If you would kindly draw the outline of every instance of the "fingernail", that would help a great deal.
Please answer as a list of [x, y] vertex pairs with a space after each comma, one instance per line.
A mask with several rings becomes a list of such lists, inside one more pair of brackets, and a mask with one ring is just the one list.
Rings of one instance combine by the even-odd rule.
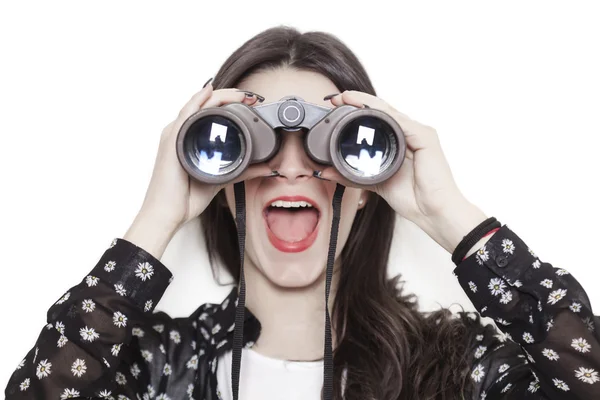
[[339, 95], [339, 93], [335, 93], [333, 94], [332, 94], [325, 96], [323, 100], [325, 101], [329, 100], [338, 95]]
[[314, 171], [313, 174], [314, 177], [322, 180], [329, 181], [329, 179], [324, 178], [320, 175], [322, 175], [322, 171]]
[[364, 108], [370, 108], [370, 106], [367, 106], [369, 105], [363, 103]]
[[204, 89], [213, 79], [212, 76], [203, 86]]
[[271, 173], [270, 174], [265, 176], [266, 177], [271, 177], [280, 176], [280, 174], [276, 171], [271, 171]]
[[242, 90], [238, 90], [238, 92], [243, 92], [247, 94], [245, 95], [249, 98], [256, 96], [256, 97], [259, 102], [263, 102], [265, 99], [264, 97], [253, 92], [249, 91]]

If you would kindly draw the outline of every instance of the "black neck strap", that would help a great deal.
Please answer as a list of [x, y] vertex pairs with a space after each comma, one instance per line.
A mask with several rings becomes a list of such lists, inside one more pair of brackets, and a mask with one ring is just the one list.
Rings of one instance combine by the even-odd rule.
[[[243, 341], [245, 298], [244, 259], [246, 227], [245, 222], [245, 189], [244, 182], [234, 184], [234, 189], [236, 212], [236, 219], [240, 257], [240, 277], [238, 301], [236, 308], [232, 361], [232, 388], [233, 400], [239, 400], [239, 384]], [[333, 215], [326, 271], [325, 306], [325, 336], [324, 359], [324, 373], [323, 396], [324, 400], [333, 400], [333, 359], [332, 342], [331, 319], [328, 308], [330, 289], [332, 280], [341, 211], [341, 203], [346, 186], [337, 184], [332, 203], [333, 209]]]

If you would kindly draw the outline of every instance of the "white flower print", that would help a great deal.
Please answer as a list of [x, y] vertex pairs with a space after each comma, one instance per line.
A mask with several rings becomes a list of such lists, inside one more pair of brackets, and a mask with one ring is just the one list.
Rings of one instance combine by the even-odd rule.
[[220, 324], [216, 324], [212, 329], [211, 333], [214, 335], [218, 333], [221, 329], [221, 328]]
[[99, 334], [97, 332], [96, 333], [94, 328], [88, 328], [86, 325], [85, 327], [80, 329], [80, 334], [83, 340], [91, 342], [99, 338]]
[[528, 252], [534, 257], [537, 257], [533, 250], [530, 248], [528, 248]]
[[538, 305], [537, 307], [539, 311], [542, 311], [543, 309], [541, 301], [538, 301]]
[[115, 269], [116, 263], [115, 261], [109, 261], [105, 264], [104, 269], [105, 271], [110, 272], [111, 272]]
[[[155, 390], [152, 385], [148, 385], [147, 388], [147, 393], [149, 398], [154, 398], [155, 394]], [[190, 396], [191, 398], [191, 395]]]
[[195, 340], [192, 340], [190, 346], [191, 344], [192, 349], [195, 350], [196, 350], [196, 348], [197, 344]]
[[577, 338], [579, 339], [573, 339], [572, 342], [571, 346], [578, 351], [582, 353], [586, 353], [590, 351], [591, 347], [591, 346], [586, 340], [582, 338]]
[[554, 385], [559, 389], [563, 390], [564, 391], [569, 391], [570, 389], [568, 385], [563, 381], [559, 379], [555, 378], [553, 380]]
[[51, 374], [51, 370], [52, 364], [46, 359], [41, 361], [40, 362], [37, 366], [36, 371], [36, 375], [40, 380], [45, 377], [49, 376]]
[[581, 304], [577, 302], [573, 302], [569, 307], [570, 310], [576, 313], [580, 312], [582, 307]]
[[111, 354], [115, 357], [117, 357], [121, 348], [122, 344], [116, 344], [112, 346], [111, 350]]
[[205, 312], [203, 312], [198, 318], [199, 321], [207, 320], [206, 319], [208, 316], [209, 315]]
[[556, 290], [551, 292], [548, 297], [548, 303], [555, 304], [560, 300], [566, 296], [567, 290], [565, 289], [558, 289]]
[[23, 382], [20, 383], [20, 389], [21, 391], [25, 391], [29, 388], [30, 384], [30, 378], [26, 378]]
[[156, 398], [156, 400], [171, 400], [171, 398], [164, 393], [159, 394]]
[[36, 360], [38, 355], [39, 348], [36, 345], [35, 352], [33, 360], [33, 362], [34, 364]]
[[480, 400], [485, 400], [487, 396], [487, 393], [484, 391], [482, 391], [480, 396]]
[[159, 351], [160, 349], [161, 353], [166, 354], [166, 351], [163, 344], [160, 344], [159, 347]]
[[145, 263], [139, 263], [139, 264], [135, 272], [136, 272], [136, 276], [140, 278], [142, 281], [146, 281], [146, 279], [151, 279], [152, 275], [154, 274], [153, 267], [147, 262], [143, 262]]
[[117, 400], [130, 400], [129, 397], [128, 397], [124, 395], [119, 394], [117, 398]]
[[116, 372], [115, 379], [116, 383], [120, 385], [126, 385], [127, 381], [126, 377], [123, 373], [119, 372]]
[[560, 268], [556, 270], [556, 274], [560, 276], [567, 275], [570, 273], [567, 270]]
[[142, 329], [138, 327], [134, 327], [133, 329], [132, 327], [132, 335], [134, 336], [141, 337], [139, 338], [144, 337], [145, 333]]
[[529, 392], [534, 393], [540, 388], [539, 382], [536, 378], [536, 380], [531, 381], [529, 385], [528, 390]]
[[153, 358], [153, 353], [147, 350], [141, 350], [141, 354], [144, 359], [148, 362], [152, 362]]
[[114, 238], [109, 246], [109, 249], [114, 247], [117, 243], [117, 238]]
[[64, 334], [64, 329], [65, 329], [64, 325], [61, 321], [57, 321], [55, 325], [56, 330], [60, 333], [63, 334]]
[[503, 251], [504, 253], [508, 253], [513, 254], [515, 247], [513, 243], [510, 239], [503, 239], [502, 243]]
[[476, 382], [480, 382], [485, 375], [484, 368], [481, 364], [478, 364], [473, 370], [471, 376], [472, 379]]
[[109, 368], [110, 368], [110, 364], [109, 363], [106, 359], [106, 358], [103, 357], [103, 363]]
[[554, 326], [554, 322], [553, 318], [549, 320], [546, 324], [547, 328], [547, 332], [548, 331]]
[[506, 286], [503, 281], [499, 278], [492, 278], [489, 283], [488, 287], [490, 290], [492, 295], [496, 296], [500, 294], [504, 293], [504, 289]]
[[598, 372], [593, 369], [583, 368], [585, 367], [580, 367], [579, 369], [575, 371], [575, 376], [580, 380], [584, 382], [589, 384], [593, 384], [596, 382], [600, 381], [600, 379], [598, 375]]
[[497, 322], [502, 325], [507, 326], [511, 325], [511, 323], [501, 318], [497, 318], [499, 319], [495, 322]]
[[500, 382], [501, 381], [507, 376], [508, 376], [508, 373], [505, 373], [501, 375], [496, 381], [496, 382]]
[[529, 323], [532, 324], [534, 323], [533, 319], [533, 315], [531, 313], [529, 316]]
[[98, 393], [98, 395], [102, 398], [109, 398], [111, 396], [112, 392], [107, 390], [104, 390]]
[[512, 300], [512, 292], [508, 291], [503, 293], [502, 293], [500, 301], [500, 303], [505, 304], [507, 304], [511, 302]]
[[130, 368], [130, 372], [133, 377], [137, 379], [141, 371], [137, 363], [133, 363], [131, 367]]
[[115, 290], [118, 294], [122, 296], [126, 296], [126, 291], [122, 284], [115, 284], [114, 286]]
[[217, 344], [217, 349], [218, 349], [223, 346], [228, 342], [226, 341], [228, 340], [224, 339]]
[[26, 359], [24, 359], [17, 365], [16, 370], [19, 370], [25, 365]]
[[86, 283], [88, 286], [89, 287], [97, 286], [98, 282], [99, 282], [99, 278], [90, 275], [86, 277]]
[[594, 331], [595, 329], [594, 323], [591, 318], [589, 316], [581, 320], [586, 326], [586, 328], [590, 331]]
[[197, 370], [198, 366], [198, 357], [199, 356], [195, 355], [186, 363], [186, 367], [189, 369], [192, 369]]
[[541, 281], [540, 284], [541, 285], [547, 288], [552, 288], [553, 284], [553, 281], [549, 279], [545, 279]]
[[210, 336], [204, 327], [201, 327], [200, 329], [201, 333], [206, 340], [209, 340], [210, 338]]
[[549, 349], [545, 348], [542, 352], [542, 354], [548, 358], [549, 360], [554, 361], [558, 360], [560, 358], [557, 352], [551, 349]]
[[118, 311], [113, 313], [113, 322], [115, 326], [120, 327], [124, 327], [128, 324], [127, 323], [128, 318], [122, 313]]
[[513, 284], [513, 286], [517, 287], [518, 288], [522, 286], [522, 282], [520, 280], [516, 280]]
[[65, 389], [60, 398], [62, 400], [70, 398], [75, 398], [80, 396], [80, 394], [77, 390], [73, 389]]
[[480, 334], [476, 336], [476, 340], [478, 341], [482, 341], [484, 339], [484, 335]]
[[478, 346], [478, 347], [475, 352], [474, 357], [477, 359], [481, 358], [487, 349], [487, 347], [483, 346]]
[[538, 259], [533, 262], [532, 267], [535, 269], [539, 269], [541, 265], [541, 263], [539, 259]]
[[181, 337], [179, 332], [175, 330], [171, 330], [170, 333], [170, 338], [174, 343], [179, 344], [181, 340]]
[[534, 338], [533, 337], [529, 332], [525, 332], [522, 337], [525, 342], [528, 343], [532, 343], [534, 342]]
[[187, 388], [187, 393], [189, 397], [192, 397], [194, 386], [193, 384], [189, 384]]
[[489, 253], [486, 249], [486, 248], [485, 244], [483, 247], [479, 249], [476, 253], [476, 261], [477, 261], [479, 265], [483, 265], [485, 261], [487, 261], [489, 258]]
[[163, 374], [164, 376], [168, 376], [171, 375], [172, 370], [169, 364], [168, 363], [164, 365], [163, 370]]
[[87, 300], [83, 300], [82, 305], [82, 309], [87, 313], [89, 313], [94, 311], [96, 306], [94, 302], [90, 299], [85, 299]]
[[501, 365], [498, 370], [499, 373], [503, 373], [508, 370], [510, 366], [508, 366], [510, 365], [505, 363]]
[[74, 376], [79, 377], [83, 376], [86, 372], [87, 368], [84, 360], [82, 359], [76, 359], [76, 361], [72, 364], [71, 371], [72, 372]]
[[229, 303], [229, 298], [226, 298], [221, 305], [222, 310], [224, 310], [228, 307]]
[[70, 292], [66, 292], [56, 303], [57, 304], [62, 304], [69, 299], [70, 296]]
[[145, 303], [144, 307], [144, 311], [147, 312], [151, 310], [153, 305], [153, 304], [152, 300], [147, 300]]
[[67, 337], [63, 335], [61, 335], [58, 340], [57, 342], [57, 346], [58, 348], [62, 348], [68, 341]]
[[477, 291], [477, 287], [475, 283], [471, 281], [467, 284], [469, 284], [469, 288], [471, 289], [473, 293], [476, 293]]
[[481, 310], [481, 312], [482, 316], [484, 312], [485, 314], [485, 310], [486, 311], [488, 307], [486, 306], [484, 306]]
[[164, 325], [162, 324], [157, 324], [159, 325], [154, 325], [153, 328], [156, 332], [161, 333], [164, 331]]
[[506, 393], [512, 386], [511, 382], [510, 384], [509, 382], [501, 391], [501, 393]]

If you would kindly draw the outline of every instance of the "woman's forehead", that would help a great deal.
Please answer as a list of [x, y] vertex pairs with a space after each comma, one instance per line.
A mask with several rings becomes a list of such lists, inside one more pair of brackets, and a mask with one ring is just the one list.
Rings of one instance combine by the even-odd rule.
[[329, 107], [331, 107], [331, 103], [322, 99], [326, 95], [338, 92], [336, 86], [326, 77], [315, 72], [282, 67], [275, 69], [265, 70], [251, 75], [242, 81], [238, 86], [239, 89], [248, 90], [259, 94], [266, 98], [262, 104], [275, 102], [286, 96], [294, 95], [301, 97], [304, 101]]

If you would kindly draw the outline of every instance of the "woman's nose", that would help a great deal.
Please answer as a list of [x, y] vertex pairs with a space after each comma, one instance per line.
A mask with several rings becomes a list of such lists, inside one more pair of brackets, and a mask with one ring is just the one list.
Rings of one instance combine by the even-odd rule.
[[303, 137], [304, 135], [302, 131], [284, 132], [279, 133], [282, 135], [280, 147], [278, 152], [268, 163], [271, 169], [277, 171], [280, 175], [277, 179], [284, 179], [290, 183], [307, 180], [312, 177], [315, 169], [312, 161], [305, 152], [303, 144]]

